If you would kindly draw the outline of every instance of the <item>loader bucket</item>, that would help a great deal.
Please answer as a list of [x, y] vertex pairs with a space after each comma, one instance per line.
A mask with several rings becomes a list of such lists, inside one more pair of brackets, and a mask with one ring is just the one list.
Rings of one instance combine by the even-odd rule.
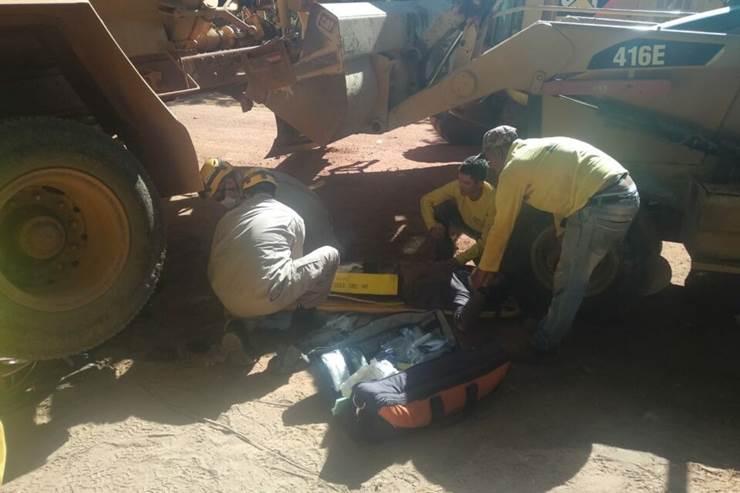
[[277, 136], [274, 140], [271, 148], [265, 157], [266, 158], [289, 154], [303, 150], [311, 149], [317, 145], [310, 139], [302, 134], [284, 120], [276, 115]]
[[402, 2], [365, 2], [314, 4], [309, 12], [300, 57], [293, 67], [297, 81], [293, 85], [268, 91], [264, 102], [285, 124], [278, 125], [278, 136], [271, 152], [278, 153], [295, 145], [305, 145], [306, 138], [318, 145], [324, 145], [354, 133], [379, 133], [387, 129], [387, 123], [391, 61], [383, 53], [401, 52], [413, 46], [431, 23], [451, 7], [451, 0], [434, 0], [418, 1], [410, 0]]

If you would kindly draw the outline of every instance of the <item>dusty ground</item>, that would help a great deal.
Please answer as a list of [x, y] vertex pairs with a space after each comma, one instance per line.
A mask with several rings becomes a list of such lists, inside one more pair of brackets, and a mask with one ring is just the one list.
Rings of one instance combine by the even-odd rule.
[[[674, 286], [644, 301], [637, 311], [610, 325], [595, 326], [581, 321], [559, 360], [545, 366], [516, 364], [500, 390], [459, 423], [426, 430], [377, 447], [354, 442], [333, 421], [306, 372], [284, 379], [264, 373], [265, 359], [248, 376], [222, 367], [205, 367], [196, 359], [185, 358], [184, 343], [214, 331], [221, 323], [221, 310], [210, 293], [203, 273], [211, 231], [220, 211], [190, 198], [168, 203], [170, 254], [161, 288], [150, 305], [131, 327], [110, 343], [90, 353], [91, 360], [110, 358], [110, 367], [89, 370], [56, 383], [70, 369], [62, 363], [43, 365], [35, 390], [4, 411], [10, 451], [5, 491], [375, 491], [530, 492], [549, 491], [740, 491], [740, 322], [733, 318], [737, 311], [719, 305], [721, 295], [737, 296], [724, 290], [709, 291], [700, 306], [682, 285], [690, 265], [680, 245], [666, 245], [664, 253], [674, 266]], [[261, 108], [246, 116], [225, 99], [182, 102], [172, 108], [191, 130], [201, 157], [217, 155], [237, 163], [262, 164], [286, 171], [313, 185], [335, 214], [335, 223], [347, 257], [377, 259], [395, 251], [400, 235], [420, 230], [416, 204], [419, 193], [454, 176], [452, 164], [475, 150], [440, 145], [428, 124], [418, 124], [381, 136], [352, 137], [328, 148], [282, 159], [260, 160], [269, 148], [273, 132], [272, 116]], [[509, 334], [517, 330], [510, 327], [497, 329]]]

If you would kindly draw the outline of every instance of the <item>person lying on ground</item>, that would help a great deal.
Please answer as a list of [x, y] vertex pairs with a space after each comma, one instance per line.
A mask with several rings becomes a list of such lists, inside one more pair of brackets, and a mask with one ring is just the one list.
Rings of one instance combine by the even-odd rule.
[[470, 282], [471, 272], [468, 267], [462, 266], [453, 271], [450, 282], [450, 292], [453, 309], [453, 319], [456, 329], [463, 333], [477, 330], [481, 314], [485, 309], [500, 313], [504, 307], [518, 309], [516, 302], [510, 295], [511, 287], [509, 280], [503, 276], [498, 279], [495, 285], [490, 285], [477, 289], [473, 289]]
[[489, 170], [488, 163], [481, 157], [474, 156], [468, 158], [459, 166], [456, 179], [424, 195], [420, 201], [421, 214], [428, 232], [429, 240], [435, 243], [435, 260], [445, 260], [453, 258], [455, 251], [455, 240], [462, 232], [476, 240], [475, 244], [454, 255], [455, 265], [463, 265], [472, 260], [477, 261], [483, 250], [485, 239], [492, 224], [495, 214], [495, 189], [486, 179]]
[[555, 271], [553, 296], [547, 315], [540, 321], [531, 343], [538, 352], [553, 352], [568, 333], [583, 299], [592, 272], [608, 252], [622, 241], [639, 209], [640, 201], [637, 188], [626, 169], [610, 156], [587, 143], [567, 137], [519, 139], [515, 127], [499, 126], [488, 131], [483, 137], [482, 152], [498, 177], [495, 221], [487, 237], [480, 263], [471, 276], [471, 286], [475, 291], [496, 281], [502, 260], [523, 202], [553, 215], [558, 236], [562, 236], [561, 255]]

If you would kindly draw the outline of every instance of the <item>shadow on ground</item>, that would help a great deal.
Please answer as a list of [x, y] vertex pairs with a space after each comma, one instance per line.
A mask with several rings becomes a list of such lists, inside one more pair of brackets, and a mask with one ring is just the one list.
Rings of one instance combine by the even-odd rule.
[[[687, 492], [689, 463], [736, 470], [740, 465], [740, 368], [734, 355], [740, 340], [740, 328], [727, 311], [697, 312], [697, 304], [685, 303], [687, 293], [682, 287], [673, 287], [650, 299], [623, 324], [611, 327], [598, 327], [581, 320], [577, 331], [558, 359], [547, 364], [515, 363], [509, 377], [493, 397], [482, 402], [470, 418], [450, 426], [415, 432], [388, 444], [372, 445], [355, 442], [337, 423], [333, 423], [323, 442], [329, 453], [321, 474], [322, 479], [357, 489], [389, 466], [409, 462], [429, 481], [455, 492], [497, 491], [541, 492], [566, 483], [591, 459], [606, 461], [604, 471], [609, 472], [611, 458], [599, 459], [600, 445], [626, 450], [625, 462], [644, 460], [629, 456], [630, 451], [648, 452], [669, 462], [667, 492]], [[313, 396], [283, 413], [287, 427], [313, 422], [326, 403]], [[598, 486], [610, 490], [607, 482]]]
[[408, 150], [403, 153], [404, 157], [412, 161], [423, 163], [431, 163], [444, 162], [456, 164], [462, 162], [467, 156], [476, 155], [480, 152], [479, 146], [453, 146], [439, 140], [437, 141], [428, 141], [423, 145]]
[[[418, 474], [448, 490], [461, 493], [483, 491], [543, 491], [567, 483], [604, 445], [632, 451], [645, 451], [670, 461], [668, 491], [686, 491], [688, 463], [697, 462], [711, 467], [740, 469], [740, 371], [736, 351], [740, 344], [740, 326], [733, 318], [740, 308], [717, 307], [719, 289], [704, 285], [705, 300], [698, 304], [684, 288], [674, 287], [649, 299], [617, 325], [601, 328], [582, 321], [559, 359], [547, 365], [516, 364], [500, 390], [460, 423], [414, 433], [390, 443], [373, 446], [356, 442], [333, 422], [321, 443], [328, 455], [319, 476], [324, 480], [354, 488], [371, 481], [376, 489], [382, 489], [383, 472], [389, 465], [411, 463]], [[11, 480], [42, 466], [68, 439], [70, 427], [123, 421], [132, 416], [159, 423], [181, 425], [217, 418], [236, 404], [257, 400], [286, 383], [286, 379], [260, 372], [248, 376], [219, 367], [205, 367], [181, 359], [183, 343], [215, 337], [223, 320], [220, 306], [209, 290], [205, 272], [211, 235], [222, 210], [194, 198], [168, 203], [170, 255], [160, 288], [140, 317], [122, 335], [93, 352], [93, 358], [132, 359], [132, 369], [118, 376], [110, 369], [90, 370], [56, 386], [65, 365], [52, 365], [39, 375], [38, 392], [25, 396], [26, 403], [2, 411], [11, 452], [6, 479]], [[327, 183], [316, 190], [335, 214], [335, 229], [344, 242], [348, 258], [384, 258], [397, 252], [400, 235], [421, 231], [417, 199], [423, 193], [454, 178], [454, 166], [409, 171], [329, 174], [320, 178]], [[330, 420], [327, 405], [320, 396], [311, 396], [283, 412], [284, 427], [315, 425]], [[323, 166], [321, 153], [310, 154], [317, 170]], [[39, 411], [50, 410], [52, 421], [39, 420]], [[416, 483], [413, 474], [405, 469], [398, 474], [408, 474], [409, 490]], [[598, 459], [595, 467], [609, 468], [608, 459]], [[300, 157], [282, 163], [289, 170]]]
[[310, 185], [318, 174], [324, 169], [329, 166], [329, 161], [325, 156], [327, 152], [327, 148], [321, 148], [312, 150], [299, 152], [292, 154], [284, 159], [275, 169], [291, 175], [295, 177], [305, 184]]
[[[626, 326], [599, 327], [580, 322], [576, 333], [558, 359], [546, 364], [516, 363], [501, 388], [464, 420], [408, 434], [392, 442], [375, 445], [354, 441], [339, 424], [332, 421], [322, 395], [312, 395], [286, 409], [282, 414], [284, 427], [302, 427], [331, 422], [320, 446], [328, 450], [319, 478], [334, 484], [381, 489], [388, 476], [382, 473], [391, 465], [411, 465], [393, 473], [395, 481], [405, 476], [411, 489], [420, 476], [452, 492], [506, 491], [541, 492], [567, 483], [587, 465], [604, 468], [603, 474], [613, 473], [613, 452], [600, 456], [604, 446], [621, 448], [627, 468], [643, 459], [630, 451], [647, 452], [669, 462], [669, 492], [687, 491], [689, 462], [716, 468], [740, 469], [740, 373], [734, 351], [740, 343], [740, 330], [727, 312], [706, 316], [684, 301], [684, 289], [676, 287], [647, 301]], [[151, 422], [177, 426], [217, 419], [237, 404], [258, 400], [288, 382], [283, 378], [260, 372], [249, 375], [219, 367], [202, 367], [182, 360], [134, 359], [132, 369], [117, 378], [112, 369], [92, 370], [76, 376], [54, 390], [54, 372], [47, 373], [49, 387], [38, 396], [51, 396], [47, 403], [53, 419], [45, 424], [33, 424], [45, 404], [32, 403], [5, 415], [10, 451], [7, 479], [11, 480], [43, 465], [68, 440], [70, 427], [121, 422], [132, 416]], [[97, 350], [95, 357], [111, 356], [115, 360], [132, 354], [120, 340]]]
[[[285, 383], [284, 379], [263, 375], [225, 375], [221, 368], [207, 368], [180, 360], [192, 342], [207, 346], [218, 339], [223, 325], [223, 310], [210, 289], [206, 275], [210, 243], [217, 221], [224, 212], [222, 207], [194, 197], [165, 202], [168, 230], [168, 257], [158, 289], [147, 306], [122, 334], [91, 353], [91, 360], [110, 358], [114, 361], [130, 358], [134, 363], [132, 369], [118, 379], [110, 369], [86, 371], [59, 389], [54, 389], [58, 379], [71, 369], [63, 363], [51, 365], [46, 372], [39, 372], [38, 391], [10, 409], [0, 409], [0, 414], [6, 422], [8, 438], [13, 452], [9, 458], [7, 481], [41, 466], [53, 452], [68, 440], [68, 428], [79, 424], [119, 422], [132, 415], [163, 423], [180, 424], [196, 422], [203, 417], [214, 419], [235, 403], [257, 399]], [[340, 173], [322, 177], [326, 184], [317, 190], [329, 209], [340, 213], [335, 217], [335, 229], [345, 240], [345, 252], [349, 258], [378, 258], [398, 250], [398, 244], [390, 241], [402, 225], [404, 230], [419, 229], [418, 198], [422, 193], [450, 179], [454, 170], [448, 166], [408, 172]], [[325, 162], [321, 150], [288, 157], [279, 169], [291, 170], [313, 162], [317, 171], [322, 170]], [[49, 424], [33, 425], [38, 403], [51, 395], [53, 418]]]
[[194, 105], [209, 104], [227, 107], [241, 105], [238, 101], [231, 96], [225, 94], [213, 93], [207, 93], [205, 94], [196, 94], [196, 95], [178, 98], [176, 102], [169, 103], [175, 105], [181, 104], [188, 105]]
[[408, 236], [422, 233], [424, 229], [419, 207], [419, 199], [425, 193], [456, 178], [456, 166], [443, 166], [425, 169], [364, 173], [337, 173], [319, 178], [323, 184], [316, 191], [333, 214], [335, 230], [345, 248], [345, 260], [362, 260], [380, 262], [384, 259], [398, 257], [400, 247]]
[[[9, 450], [6, 482], [27, 473], [46, 463], [50, 456], [69, 439], [69, 428], [81, 425], [122, 422], [133, 416], [148, 421], [176, 426], [202, 422], [206, 419], [216, 420], [236, 403], [257, 400], [288, 382], [288, 378], [261, 372], [247, 375], [242, 371], [217, 366], [209, 367], [189, 362], [136, 359], [127, 374], [117, 377], [112, 369], [91, 369], [69, 379], [55, 388], [61, 369], [38, 376], [36, 384], [38, 395], [46, 397], [42, 403], [29, 402], [23, 408], [7, 411], [3, 419], [6, 424]], [[38, 423], [40, 411], [48, 407], [51, 421]], [[110, 351], [96, 350], [96, 359], [114, 353], [121, 356], [120, 348]]]

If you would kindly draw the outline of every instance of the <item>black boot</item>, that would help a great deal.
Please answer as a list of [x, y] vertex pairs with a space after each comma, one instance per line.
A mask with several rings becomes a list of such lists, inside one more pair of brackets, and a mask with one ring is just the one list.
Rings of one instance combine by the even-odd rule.
[[299, 306], [293, 313], [291, 321], [291, 327], [304, 331], [312, 328], [316, 325], [318, 318], [318, 313], [316, 308], [306, 308]]

